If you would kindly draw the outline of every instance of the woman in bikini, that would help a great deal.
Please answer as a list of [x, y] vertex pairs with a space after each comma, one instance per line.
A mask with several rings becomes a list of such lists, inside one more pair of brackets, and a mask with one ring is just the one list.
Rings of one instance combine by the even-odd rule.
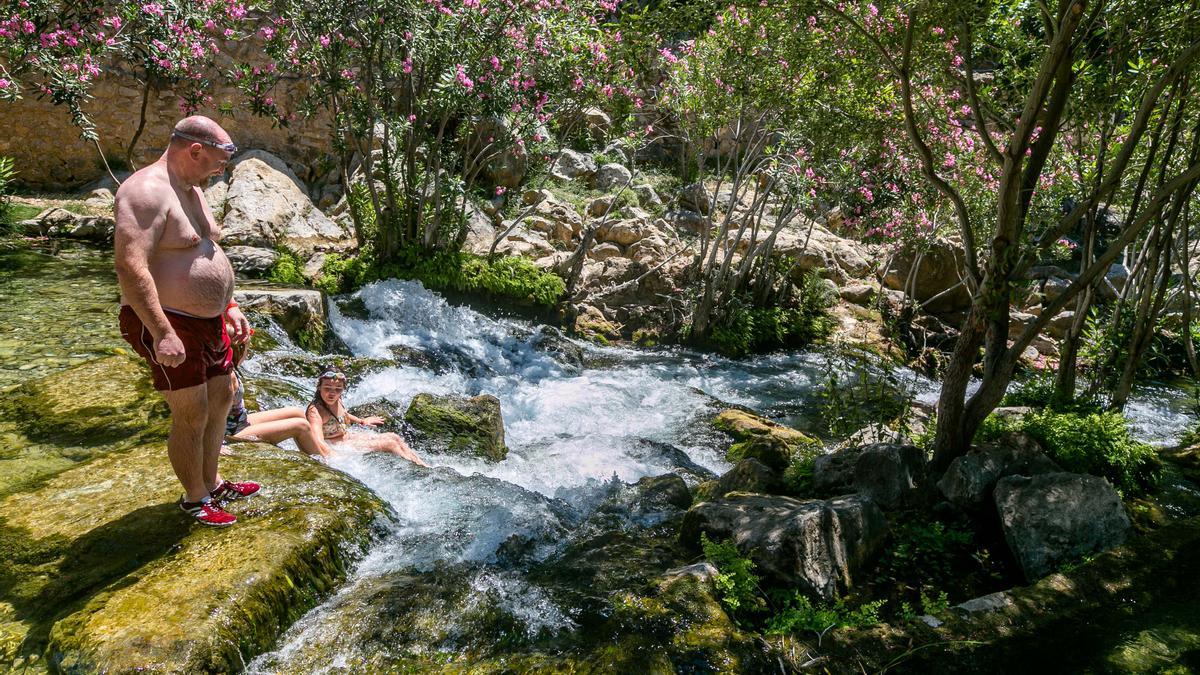
[[322, 439], [320, 443], [326, 453], [331, 452], [333, 447], [344, 445], [362, 450], [388, 452], [404, 458], [420, 466], [428, 466], [417, 456], [400, 436], [394, 433], [368, 434], [347, 429], [347, 424], [358, 424], [374, 427], [384, 423], [384, 419], [377, 416], [362, 418], [354, 416], [347, 411], [342, 400], [347, 381], [344, 373], [333, 367], [328, 367], [318, 379], [316, 394], [304, 413], [313, 432]]

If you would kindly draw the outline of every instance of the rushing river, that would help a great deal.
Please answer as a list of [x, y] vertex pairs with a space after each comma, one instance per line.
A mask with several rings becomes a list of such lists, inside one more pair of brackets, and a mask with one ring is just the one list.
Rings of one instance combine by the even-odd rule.
[[[728, 404], [744, 406], [807, 431], [820, 427], [821, 393], [835, 372], [842, 378], [880, 374], [818, 350], [734, 360], [682, 350], [646, 351], [580, 344], [523, 320], [493, 317], [452, 304], [414, 282], [386, 281], [331, 303], [330, 326], [352, 355], [347, 405], [376, 404], [401, 415], [415, 393], [494, 395], [501, 401], [509, 456], [501, 462], [425, 453], [432, 470], [420, 469], [389, 455], [336, 456], [330, 463], [363, 482], [391, 505], [387, 534], [366, 554], [344, 587], [293, 625], [273, 650], [247, 665], [250, 672], [309, 672], [318, 664], [339, 672], [365, 662], [402, 670], [406, 653], [453, 655], [471, 646], [474, 616], [503, 616], [505, 625], [546, 646], [586, 624], [587, 612], [543, 586], [527, 572], [574, 541], [587, 518], [638, 479], [674, 471], [692, 485], [727, 469], [721, 442], [705, 421]], [[115, 330], [116, 288], [109, 254], [73, 247], [0, 250], [0, 298], [9, 316], [0, 329], [0, 389], [122, 346]], [[275, 347], [252, 355], [245, 368], [259, 407], [303, 405], [312, 391], [312, 375], [322, 358], [297, 349], [276, 325], [259, 325], [271, 334]], [[1192, 422], [1187, 393], [1165, 385], [1140, 389], [1127, 411], [1138, 436], [1159, 445], [1169, 444]], [[454, 596], [435, 607], [411, 607], [396, 620], [437, 623], [438, 629], [412, 633], [379, 627], [397, 597], [382, 589], [428, 577], [423, 597]], [[887, 375], [921, 402], [934, 401], [936, 383], [902, 369]], [[630, 527], [654, 527], [662, 515], [627, 509], [612, 516]]]

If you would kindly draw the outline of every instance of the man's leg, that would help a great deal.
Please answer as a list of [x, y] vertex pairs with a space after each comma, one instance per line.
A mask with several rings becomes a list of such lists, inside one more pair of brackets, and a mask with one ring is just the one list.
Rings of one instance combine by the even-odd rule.
[[208, 388], [202, 384], [173, 391], [161, 391], [171, 411], [172, 425], [167, 444], [169, 460], [184, 490], [187, 502], [197, 502], [208, 496], [209, 488], [205, 485], [204, 472], [204, 439], [209, 418], [208, 399]]
[[205, 494], [216, 488], [221, 481], [218, 471], [218, 464], [221, 446], [226, 427], [226, 421], [232, 401], [232, 394], [229, 374], [212, 378], [206, 382], [207, 392], [207, 421], [203, 436], [203, 478], [206, 485]]

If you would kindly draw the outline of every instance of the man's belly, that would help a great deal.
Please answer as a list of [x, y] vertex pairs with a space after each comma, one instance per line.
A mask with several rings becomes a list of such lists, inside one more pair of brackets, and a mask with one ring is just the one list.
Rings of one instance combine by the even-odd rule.
[[160, 303], [163, 308], [176, 310], [200, 317], [217, 316], [223, 312], [232, 296], [234, 283], [232, 267], [220, 247], [213, 242], [205, 242], [194, 248], [160, 251], [150, 265], [150, 271], [155, 281]]

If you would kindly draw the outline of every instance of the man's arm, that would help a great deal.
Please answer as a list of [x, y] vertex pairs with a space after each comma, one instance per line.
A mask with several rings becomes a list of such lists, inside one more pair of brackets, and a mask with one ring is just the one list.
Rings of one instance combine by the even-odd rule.
[[156, 360], [164, 366], [174, 367], [183, 363], [185, 356], [184, 348], [162, 309], [153, 277], [149, 270], [149, 261], [154, 252], [165, 225], [165, 216], [162, 202], [142, 182], [134, 185], [126, 185], [118, 193], [115, 206], [116, 224], [114, 238], [114, 252], [116, 273], [123, 297], [152, 335]]

